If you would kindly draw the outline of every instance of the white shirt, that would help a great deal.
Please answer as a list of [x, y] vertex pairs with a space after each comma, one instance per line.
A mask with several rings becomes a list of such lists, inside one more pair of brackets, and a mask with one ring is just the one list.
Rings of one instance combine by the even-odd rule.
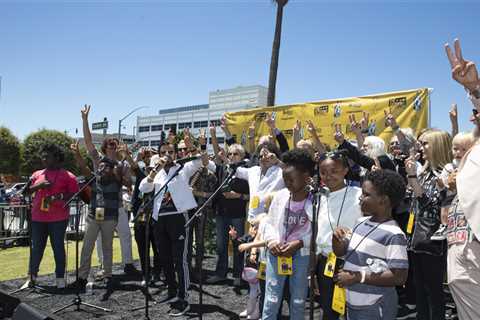
[[359, 187], [349, 186], [330, 193], [328, 198], [324, 196], [321, 197], [320, 204], [320, 208], [318, 218], [318, 229], [316, 242], [317, 248], [317, 253], [326, 256], [332, 251], [332, 235], [334, 230], [339, 226], [346, 227], [352, 230], [356, 223], [356, 222], [362, 215], [360, 207], [359, 198], [362, 192]]
[[[249, 185], [250, 199], [250, 204], [248, 212], [248, 219], [249, 221], [256, 217], [258, 214], [266, 212], [265, 201], [267, 195], [273, 192], [284, 188], [284, 183], [282, 173], [282, 169], [278, 166], [275, 165], [267, 169], [266, 173], [262, 177], [260, 165], [249, 168], [238, 167], [236, 173], [236, 177], [240, 179], [247, 180]], [[255, 197], [258, 197], [258, 206], [252, 207]]]
[[[183, 168], [175, 178], [170, 182], [169, 182], [167, 187], [172, 197], [173, 202], [177, 210], [176, 212], [161, 213], [163, 215], [167, 215], [185, 212], [196, 207], [197, 205], [191, 189], [188, 183], [190, 178], [196, 171], [202, 167], [202, 160], [198, 159], [193, 161], [186, 163]], [[178, 169], [181, 165], [175, 165], [170, 168], [168, 173], [163, 169], [160, 170], [155, 177], [153, 182], [148, 182], [148, 176], [143, 179], [139, 186], [139, 192], [148, 193], [154, 190], [156, 194], [167, 181]], [[157, 195], [154, 201], [153, 215], [151, 216], [156, 220], [158, 220], [159, 213], [165, 190], [163, 192]], [[208, 170], [215, 172], [215, 164], [211, 161], [209, 161]]]

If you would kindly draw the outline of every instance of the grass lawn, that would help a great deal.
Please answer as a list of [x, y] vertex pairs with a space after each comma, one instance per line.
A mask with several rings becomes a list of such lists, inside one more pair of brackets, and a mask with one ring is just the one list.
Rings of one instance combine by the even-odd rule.
[[[29, 248], [27, 247], [13, 247], [15, 248], [1, 249], [0, 252], [0, 281], [4, 281], [19, 278], [26, 277], [28, 272]], [[47, 246], [45, 250], [43, 258], [41, 262], [39, 274], [49, 274], [54, 272], [55, 266], [53, 252], [48, 241]], [[66, 242], [66, 249], [68, 257], [67, 266], [67, 270], [71, 271], [75, 270], [75, 241], [68, 241], [68, 245]], [[121, 263], [121, 252], [119, 239], [116, 236], [113, 243], [113, 259], [114, 263]], [[136, 243], [132, 238], [132, 248], [134, 259], [138, 259], [138, 253]], [[96, 250], [93, 251], [92, 258], [92, 265], [97, 267], [98, 263]], [[80, 257], [82, 242], [79, 242], [79, 260]]]

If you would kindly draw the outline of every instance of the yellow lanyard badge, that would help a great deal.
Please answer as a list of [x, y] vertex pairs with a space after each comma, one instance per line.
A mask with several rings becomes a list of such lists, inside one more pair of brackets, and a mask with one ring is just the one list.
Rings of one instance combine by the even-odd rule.
[[324, 276], [328, 277], [333, 278], [334, 273], [335, 269], [336, 259], [336, 255], [332, 252], [331, 251], [328, 255], [328, 257], [325, 266], [324, 272]]
[[104, 219], [104, 208], [98, 207], [100, 208], [96, 208], [95, 213], [95, 220], [98, 221], [103, 221]]
[[409, 215], [409, 217], [406, 232], [408, 233], [406, 234], [411, 234], [413, 230], [414, 222], [415, 218], [415, 214], [413, 210], [412, 210]]
[[260, 261], [259, 268], [256, 277], [257, 279], [264, 280], [266, 279], [266, 262], [262, 261]]
[[332, 302], [332, 309], [341, 315], [345, 315], [346, 299], [346, 293], [345, 288], [342, 288], [335, 284], [334, 288]]
[[253, 196], [251, 200], [250, 201], [250, 208], [253, 209], [257, 209], [259, 206], [260, 200], [258, 196]]
[[281, 275], [292, 275], [293, 273], [293, 262], [292, 257], [278, 257], [277, 262], [278, 274]]

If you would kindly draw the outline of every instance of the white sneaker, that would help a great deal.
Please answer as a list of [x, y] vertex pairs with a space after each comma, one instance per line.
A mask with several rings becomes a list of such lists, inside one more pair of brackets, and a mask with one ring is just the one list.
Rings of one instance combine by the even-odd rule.
[[240, 313], [239, 316], [239, 317], [244, 318], [246, 318], [248, 314], [248, 312], [246, 308], [245, 310]]
[[65, 278], [56, 278], [56, 285], [57, 289], [64, 289], [66, 287], [66, 283]]
[[34, 287], [36, 285], [36, 281], [37, 277], [33, 275], [30, 278], [30, 274], [29, 277], [25, 283], [21, 286], [21, 289], [30, 288]]
[[431, 236], [430, 240], [435, 241], [442, 241], [446, 239], [447, 237], [447, 225], [441, 224], [436, 232]]

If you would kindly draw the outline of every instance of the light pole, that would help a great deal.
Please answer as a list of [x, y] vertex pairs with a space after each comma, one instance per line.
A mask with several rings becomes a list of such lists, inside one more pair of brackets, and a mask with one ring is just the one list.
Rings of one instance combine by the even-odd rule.
[[139, 106], [131, 111], [125, 116], [121, 119], [119, 120], [118, 131], [118, 139], [121, 140], [121, 126], [123, 121], [135, 112], [141, 109], [150, 108], [150, 106]]

